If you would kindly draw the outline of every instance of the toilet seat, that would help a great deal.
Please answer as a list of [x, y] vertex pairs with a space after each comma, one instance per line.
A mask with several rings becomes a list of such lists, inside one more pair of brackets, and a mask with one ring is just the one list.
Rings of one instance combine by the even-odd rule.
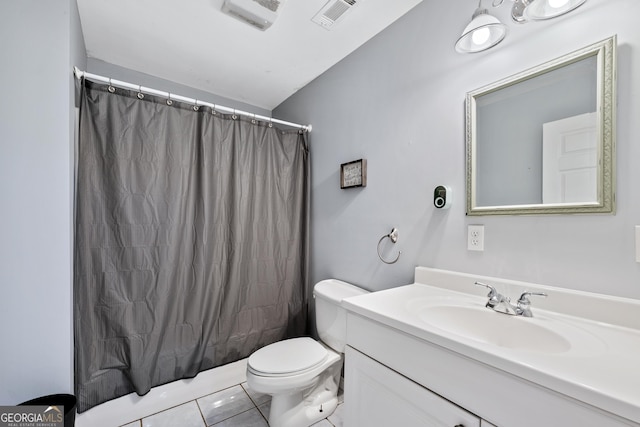
[[322, 364], [328, 356], [328, 352], [326, 348], [311, 338], [307, 337], [295, 338], [277, 342], [264, 347], [258, 350], [251, 355], [248, 360], [248, 367], [254, 374], [262, 376], [283, 376], [302, 373], [306, 371], [311, 370]]

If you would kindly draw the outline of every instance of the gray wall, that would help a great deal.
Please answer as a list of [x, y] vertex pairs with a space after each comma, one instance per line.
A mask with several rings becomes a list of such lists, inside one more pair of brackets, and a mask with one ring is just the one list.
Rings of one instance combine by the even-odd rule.
[[[472, 0], [432, 2], [425, 0], [407, 15], [275, 109], [273, 114], [301, 123], [312, 123], [312, 282], [333, 276], [375, 290], [411, 283], [416, 265], [494, 276], [640, 299], [640, 265], [634, 261], [634, 226], [640, 223], [640, 199], [637, 188], [640, 178], [640, 97], [640, 69], [640, 28], [633, 17], [640, 16], [640, 3], [636, 0], [590, 0], [574, 13], [551, 21], [515, 25], [508, 20], [510, 1], [492, 12], [509, 25], [509, 34], [502, 44], [487, 52], [469, 55], [456, 54], [453, 46], [478, 3]], [[606, 38], [618, 33], [618, 60], [617, 215], [465, 217], [465, 172], [464, 105], [465, 93]], [[368, 159], [368, 184], [366, 188], [339, 190], [339, 164], [359, 158]], [[398, 264], [386, 265], [377, 259], [376, 242], [394, 226], [399, 228], [397, 248], [383, 247], [390, 257], [400, 248], [402, 253]], [[472, 252], [465, 249], [468, 224], [485, 224], [485, 252]], [[454, 206], [448, 211], [436, 210], [432, 203], [433, 189], [440, 184], [453, 186]]]
[[0, 404], [10, 405], [48, 393], [67, 393], [72, 391], [73, 355], [72, 351], [71, 282], [73, 155], [73, 88], [72, 65], [85, 66], [85, 52], [75, 0], [16, 0], [0, 2], [0, 36], [3, 65], [0, 69], [0, 87], [4, 102], [0, 103], [0, 273], [1, 296], [0, 301]]

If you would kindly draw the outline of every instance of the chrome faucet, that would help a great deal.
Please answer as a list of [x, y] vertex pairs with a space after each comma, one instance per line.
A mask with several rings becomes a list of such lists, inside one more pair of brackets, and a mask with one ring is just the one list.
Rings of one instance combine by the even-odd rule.
[[516, 315], [527, 317], [533, 317], [530, 307], [531, 303], [527, 296], [539, 296], [546, 297], [547, 295], [546, 293], [538, 292], [533, 292], [525, 291], [520, 297], [517, 302], [516, 311]]
[[504, 296], [498, 292], [493, 286], [477, 281], [476, 280], [475, 285], [476, 285], [485, 287], [489, 289], [489, 293], [487, 294], [488, 300], [485, 306], [493, 310], [498, 312], [512, 315], [516, 315], [515, 307], [512, 306], [510, 302], [510, 298]]
[[493, 286], [477, 281], [476, 280], [475, 285], [482, 286], [489, 289], [487, 296], [489, 298], [485, 306], [497, 312], [510, 315], [529, 317], [533, 317], [530, 307], [531, 301], [527, 298], [530, 296], [547, 296], [547, 294], [539, 292], [532, 292], [526, 291], [522, 293], [515, 306], [511, 302], [510, 298], [502, 295]]

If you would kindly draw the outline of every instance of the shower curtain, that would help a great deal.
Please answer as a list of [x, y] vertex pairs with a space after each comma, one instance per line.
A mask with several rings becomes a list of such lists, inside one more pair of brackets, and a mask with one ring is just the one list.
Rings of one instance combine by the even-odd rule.
[[195, 376], [197, 372], [242, 359], [264, 344], [306, 333], [309, 205], [309, 166], [307, 133], [281, 130], [262, 122], [221, 114], [207, 107], [189, 105], [118, 88], [111, 94], [109, 86], [84, 80], [82, 84], [77, 158], [74, 269], [75, 389], [80, 413], [95, 405], [132, 392], [144, 395], [154, 386]]

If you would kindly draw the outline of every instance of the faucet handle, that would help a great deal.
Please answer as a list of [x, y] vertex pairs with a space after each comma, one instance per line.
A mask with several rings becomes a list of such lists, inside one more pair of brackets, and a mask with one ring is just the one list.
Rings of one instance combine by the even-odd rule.
[[546, 293], [538, 292], [532, 292], [526, 291], [522, 293], [518, 301], [517, 300], [516, 314], [525, 317], [533, 317], [530, 307], [531, 302], [527, 296], [541, 296], [546, 297], [547, 295]]
[[506, 298], [502, 295], [498, 293], [498, 292], [493, 286], [476, 281], [475, 285], [486, 287], [491, 291], [487, 294], [488, 300], [485, 306], [489, 308], [494, 309], [500, 304], [504, 302], [510, 303], [510, 299]]
[[499, 295], [496, 289], [491, 285], [486, 284], [478, 281], [477, 280], [474, 284], [476, 285], [485, 287], [489, 289], [490, 291], [487, 297], [492, 298], [497, 297], [495, 296]]
[[530, 305], [530, 301], [528, 297], [529, 296], [539, 296], [546, 297], [547, 295], [546, 293], [540, 292], [532, 292], [527, 291], [523, 292], [518, 300], [518, 305]]

